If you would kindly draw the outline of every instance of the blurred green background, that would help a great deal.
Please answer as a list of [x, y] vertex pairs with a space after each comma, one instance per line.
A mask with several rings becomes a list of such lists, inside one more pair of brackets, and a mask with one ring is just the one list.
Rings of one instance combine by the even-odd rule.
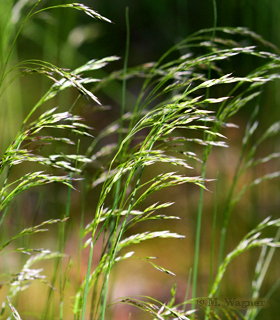
[[[112, 20], [113, 24], [94, 20], [80, 12], [69, 9], [58, 9], [42, 13], [26, 24], [16, 45], [9, 67], [21, 60], [33, 58], [45, 60], [65, 68], [74, 69], [89, 60], [102, 58], [106, 56], [117, 55], [123, 59], [109, 65], [105, 70], [96, 72], [96, 77], [102, 77], [111, 72], [122, 68], [125, 51], [126, 26], [125, 21], [125, 8], [129, 7], [130, 35], [129, 66], [155, 61], [168, 49], [182, 39], [201, 29], [213, 27], [213, 2], [209, 0], [126, 0], [84, 0], [83, 4], [90, 6], [104, 16]], [[193, 263], [194, 243], [199, 190], [185, 186], [175, 190], [169, 190], [161, 195], [162, 199], [176, 201], [176, 205], [165, 213], [180, 215], [182, 222], [165, 222], [159, 227], [187, 235], [183, 241], [168, 240], [148, 243], [137, 248], [138, 256], [152, 255], [159, 256], [158, 263], [177, 273], [177, 278], [173, 279], [150, 268], [140, 261], [122, 262], [118, 268], [118, 276], [112, 298], [130, 294], [139, 294], [155, 296], [163, 301], [168, 299], [173, 282], [178, 282], [178, 302], [184, 298], [189, 273]], [[280, 48], [280, 0], [217, 0], [217, 26], [247, 27]], [[0, 111], [1, 155], [12, 140], [19, 128], [23, 118], [46, 90], [51, 82], [35, 74], [18, 80], [2, 94]], [[272, 181], [257, 188], [239, 203], [230, 222], [226, 251], [231, 250], [249, 229], [266, 216], [279, 217], [280, 208], [279, 181]], [[218, 206], [222, 212], [240, 150], [244, 128], [252, 109], [246, 108], [233, 119], [241, 128], [227, 131], [230, 149], [215, 151], [210, 159], [207, 174], [211, 178], [216, 178], [218, 170], [220, 179], [218, 186], [219, 196]], [[57, 217], [64, 211], [65, 188], [54, 186], [36, 190], [20, 196], [8, 223], [12, 227], [8, 232], [12, 233], [21, 225], [25, 226], [34, 221], [33, 211], [40, 199], [40, 216]], [[228, 296], [249, 297], [254, 265], [260, 252], [256, 250], [241, 257], [231, 265], [223, 282], [224, 286], [222, 292]], [[23, 16], [17, 16], [17, 9], [21, 5], [25, 6], [23, 12], [27, 12], [36, 1], [23, 1], [1, 0], [0, 7], [0, 24], [1, 50], [0, 55], [2, 66], [11, 44], [11, 40], [18, 30], [18, 19], [22, 22]], [[110, 111], [96, 115], [91, 115], [88, 103], [84, 100], [77, 111], [85, 117], [87, 124], [94, 127], [97, 132], [119, 116], [121, 95], [121, 84], [116, 82], [98, 94], [102, 103], [111, 107]], [[215, 187], [214, 183], [209, 188], [212, 192], [206, 194], [205, 199], [201, 253], [198, 295], [206, 295], [209, 275], [209, 242], [211, 238]], [[279, 106], [280, 98], [278, 81], [266, 87], [259, 101], [261, 107], [260, 116], [260, 129], [266, 128], [280, 116]], [[269, 308], [263, 310], [263, 319], [276, 319], [280, 311], [276, 301], [280, 299], [280, 289], [274, 293]], [[278, 251], [264, 287], [264, 294], [279, 277], [280, 263]], [[254, 66], [255, 60], [239, 60], [234, 64], [232, 72], [239, 72], [244, 74]], [[68, 92], [59, 97], [54, 104], [67, 110], [75, 98], [75, 93]], [[87, 220], [91, 220], [99, 189], [89, 192], [87, 200]], [[74, 221], [79, 218], [80, 206], [80, 195], [74, 194], [71, 215]], [[73, 254], [78, 235], [74, 226], [66, 252]], [[264, 154], [268, 152], [279, 151], [279, 139], [275, 139], [263, 150]], [[140, 84], [133, 82], [128, 82], [129, 97], [136, 97]], [[34, 300], [23, 298], [23, 310], [34, 309]], [[115, 313], [114, 319], [129, 319], [123, 312], [130, 311], [129, 307]], [[45, 6], [70, 3], [70, 1], [42, 1]], [[262, 167], [264, 171], [277, 170], [279, 163], [273, 162], [270, 167]], [[258, 172], [250, 172], [244, 179], [251, 179], [258, 176]], [[40, 297], [32, 292], [33, 297], [40, 304]], [[39, 241], [50, 243], [51, 238], [43, 238]], [[153, 226], [142, 226], [143, 230], [157, 227]], [[44, 191], [49, 192], [47, 197], [42, 196]], [[25, 217], [20, 213], [23, 206]], [[218, 247], [219, 231], [216, 237]], [[133, 107], [128, 104], [127, 110]]]

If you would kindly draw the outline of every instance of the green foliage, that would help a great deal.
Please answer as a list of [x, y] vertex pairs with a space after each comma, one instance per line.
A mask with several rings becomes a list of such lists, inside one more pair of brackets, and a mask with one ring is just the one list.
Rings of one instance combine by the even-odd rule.
[[[129, 27], [127, 10], [127, 47], [124, 69], [110, 74], [100, 79], [92, 76], [84, 77], [84, 73], [98, 70], [120, 58], [114, 56], [90, 61], [71, 71], [58, 67], [52, 63], [34, 59], [15, 63], [11, 67], [11, 57], [24, 26], [35, 16], [52, 9], [67, 8], [80, 11], [95, 19], [111, 22], [87, 6], [76, 3], [43, 7], [40, 0], [15, 3], [18, 17], [13, 26], [17, 30], [9, 40], [3, 30], [2, 48], [9, 48], [8, 54], [2, 57], [2, 71], [0, 81], [1, 96], [20, 78], [37, 74], [50, 79], [53, 83], [23, 119], [17, 133], [1, 156], [0, 166], [1, 186], [0, 196], [1, 228], [5, 226], [12, 211], [11, 207], [21, 193], [36, 187], [59, 182], [68, 188], [65, 213], [56, 219], [45, 219], [1, 240], [1, 256], [16, 253], [30, 256], [16, 275], [10, 274], [8, 280], [3, 283], [7, 286], [7, 302], [15, 319], [21, 319], [20, 314], [11, 302], [36, 279], [49, 287], [49, 295], [39, 318], [46, 319], [57, 317], [65, 318], [67, 283], [71, 266], [70, 260], [65, 266], [67, 235], [71, 197], [70, 189], [80, 188], [79, 180], [85, 179], [83, 192], [80, 237], [80, 252], [77, 260], [81, 261], [82, 250], [88, 254], [87, 272], [77, 283], [72, 304], [72, 313], [75, 319], [105, 319], [109, 307], [121, 302], [138, 308], [157, 319], [190, 319], [200, 314], [192, 307], [187, 310], [187, 304], [193, 305], [198, 297], [176, 303], [176, 284], [172, 288], [170, 301], [165, 303], [150, 297], [120, 297], [111, 304], [110, 295], [112, 269], [121, 262], [133, 257], [168, 275], [176, 276], [173, 272], [151, 261], [154, 257], [136, 257], [133, 251], [125, 251], [148, 240], [163, 239], [183, 239], [184, 235], [167, 230], [135, 232], [135, 226], [141, 223], [181, 219], [176, 215], [166, 215], [161, 211], [172, 206], [175, 202], [154, 200], [164, 189], [187, 184], [205, 191], [213, 181], [204, 174], [213, 148], [228, 148], [222, 129], [234, 127], [229, 119], [258, 98], [264, 85], [279, 78], [280, 57], [274, 53], [258, 49], [257, 45], [266, 46], [268, 51], [275, 49], [273, 45], [265, 41], [258, 35], [244, 28], [215, 28], [215, 38], [212, 29], [201, 30], [183, 40], [168, 51], [156, 62], [127, 69], [129, 42]], [[266, 218], [243, 237], [224, 258], [226, 239], [231, 213], [244, 194], [259, 184], [279, 177], [279, 170], [266, 173], [251, 181], [247, 182], [237, 191], [238, 183], [247, 171], [260, 165], [279, 158], [279, 151], [257, 158], [258, 149], [269, 139], [279, 134], [280, 127], [278, 120], [255, 140], [254, 135], [257, 131], [257, 108], [255, 108], [245, 131], [240, 156], [229, 193], [223, 217], [217, 274], [206, 296], [211, 299], [217, 296], [226, 270], [234, 258], [252, 248], [261, 247], [262, 251], [256, 267], [252, 291], [252, 300], [259, 297], [263, 279], [272, 260], [274, 248], [279, 247], [279, 233], [274, 237], [259, 237], [272, 227], [280, 227], [280, 220]], [[78, 100], [82, 98], [96, 106], [95, 111], [104, 110], [97, 95], [110, 85], [122, 81], [123, 103], [120, 117], [92, 137], [90, 126], [84, 123], [82, 117], [73, 113]], [[260, 61], [259, 66], [247, 75], [224, 73], [225, 63], [237, 56], [250, 56]], [[60, 224], [56, 251], [42, 248], [31, 248], [39, 232], [46, 232], [45, 225]], [[126, 82], [131, 79], [142, 80], [142, 85], [139, 94], [130, 112], [126, 113], [127, 106], [125, 102]], [[87, 226], [84, 227], [85, 193], [95, 189], [99, 193], [93, 216]], [[51, 104], [59, 95], [69, 92], [72, 87], [78, 97], [67, 111], [60, 112]], [[245, 318], [235, 310], [223, 306], [218, 310], [204, 309], [206, 318], [220, 319], [221, 315], [228, 319]], [[33, 269], [33, 264], [54, 258], [53, 281], [47, 281], [42, 268]], [[57, 285], [56, 278], [60, 276], [59, 307], [57, 311], [53, 294]], [[83, 154], [79, 154], [80, 144], [77, 136], [91, 141]], [[27, 247], [12, 248], [17, 245], [26, 235], [31, 239]], [[60, 152], [44, 152], [46, 145], [59, 145]], [[101, 242], [101, 253], [97, 265], [93, 264], [93, 257]], [[256, 308], [246, 313], [246, 319], [254, 319], [260, 310]], [[98, 161], [101, 165], [91, 175], [90, 166]], [[9, 312], [3, 302], [0, 319]], [[229, 35], [241, 37], [240, 42], [224, 38]], [[19, 167], [20, 177], [13, 178], [12, 171]], [[255, 42], [257, 46], [243, 45], [245, 39]], [[76, 146], [76, 152], [63, 152], [72, 146]], [[30, 10], [24, 18], [22, 13], [26, 9]], [[199, 271], [195, 262], [194, 275]], [[35, 170], [29, 170], [31, 163]], [[36, 169], [43, 166], [43, 170]]]

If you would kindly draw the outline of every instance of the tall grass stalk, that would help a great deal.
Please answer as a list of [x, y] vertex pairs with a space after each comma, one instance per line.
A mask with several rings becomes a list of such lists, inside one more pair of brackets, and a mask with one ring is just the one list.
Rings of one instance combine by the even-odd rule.
[[[199, 262], [200, 241], [201, 237], [202, 212], [203, 210], [203, 198], [204, 190], [202, 187], [200, 190], [200, 194], [198, 210], [197, 221], [197, 225], [195, 243], [195, 249], [193, 273], [193, 287], [192, 298], [196, 298], [197, 281]], [[214, 23], [211, 42], [212, 46], [214, 45], [215, 36], [216, 32], [217, 24], [217, 10], [216, 1], [214, 0], [213, 1]], [[209, 153], [206, 146], [204, 152], [202, 165], [201, 174], [202, 178], [205, 179], [206, 173], [206, 164], [208, 157]], [[212, 67], [210, 61], [208, 71], [208, 80], [212, 79], [211, 78], [211, 73]], [[206, 92], [206, 97], [208, 100], [210, 93], [210, 89], [211, 88], [207, 87]], [[206, 138], [206, 133], [204, 133], [203, 140], [207, 139]], [[196, 307], [193, 303], [192, 308]], [[206, 102], [206, 108], [208, 107]], [[211, 277], [211, 272], [210, 275]]]
[[[122, 99], [120, 119], [120, 126], [118, 144], [120, 146], [122, 142], [123, 138], [124, 118], [125, 111], [126, 105], [126, 79], [128, 63], [129, 56], [130, 40], [130, 36], [129, 13], [129, 9], [130, 8], [126, 7], [125, 17], [126, 21], [126, 50], [124, 60], [123, 76], [122, 87]], [[105, 312], [107, 300], [108, 293], [109, 281], [110, 268], [108, 268], [109, 274], [105, 273], [106, 280], [105, 289], [102, 312], [102, 319], [105, 320]], [[120, 195], [121, 182], [119, 179], [115, 188], [114, 202], [114, 207], [118, 207], [118, 202]], [[115, 224], [116, 220], [112, 218], [110, 228], [110, 235], [114, 233]], [[112, 249], [109, 243], [108, 252]], [[120, 154], [120, 162], [122, 162], [122, 154]], [[118, 226], [118, 221], [117, 224]]]

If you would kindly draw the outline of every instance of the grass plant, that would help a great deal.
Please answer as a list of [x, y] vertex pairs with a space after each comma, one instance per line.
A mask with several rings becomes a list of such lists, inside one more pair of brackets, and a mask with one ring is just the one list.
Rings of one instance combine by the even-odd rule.
[[[256, 307], [244, 312], [226, 305], [216, 308], [201, 305], [202, 313], [198, 309], [198, 298], [213, 299], [221, 297], [222, 280], [233, 259], [250, 250], [260, 249], [260, 257], [256, 264], [251, 291], [251, 300], [260, 298], [264, 279], [272, 263], [275, 248], [279, 247], [280, 219], [266, 216], [255, 218], [255, 224], [241, 239], [236, 239], [235, 247], [228, 250], [226, 235], [231, 231], [230, 219], [235, 207], [245, 194], [260, 184], [279, 178], [280, 171], [270, 170], [252, 180], [243, 179], [247, 172], [264, 164], [279, 160], [280, 152], [259, 155], [259, 151], [266, 142], [279, 134], [280, 124], [277, 120], [263, 133], [258, 132], [258, 107], [252, 107], [258, 103], [263, 86], [279, 78], [280, 57], [273, 45], [246, 28], [226, 28], [216, 27], [199, 31], [176, 44], [157, 61], [132, 68], [128, 68], [130, 29], [128, 8], [126, 12], [127, 38], [124, 68], [99, 79], [93, 73], [120, 58], [113, 56], [92, 60], [73, 70], [58, 67], [54, 63], [33, 59], [16, 62], [12, 59], [16, 44], [24, 27], [38, 15], [57, 9], [74, 10], [105, 22], [112, 22], [84, 4], [62, 4], [46, 7], [39, 1], [17, 1], [12, 10], [17, 12], [13, 36], [1, 43], [8, 49], [6, 56], [2, 47], [0, 87], [1, 96], [21, 78], [39, 75], [52, 81], [50, 87], [26, 114], [18, 131], [1, 156], [0, 168], [1, 184], [0, 208], [1, 212], [0, 226], [2, 230], [15, 222], [14, 204], [23, 192], [27, 194], [31, 190], [51, 184], [55, 185], [59, 182], [68, 192], [64, 200], [65, 208], [51, 219], [42, 217], [40, 224], [26, 218], [24, 230], [17, 229], [11, 236], [8, 231], [1, 236], [1, 257], [17, 253], [28, 257], [15, 274], [3, 270], [2, 276], [7, 298], [3, 300], [0, 318], [31, 319], [64, 319], [69, 317], [67, 292], [72, 262], [65, 253], [67, 244], [70, 240], [71, 221], [80, 217], [78, 255], [71, 258], [77, 262], [74, 296], [71, 301], [71, 316], [75, 319], [114, 319], [114, 307], [121, 303], [136, 307], [155, 319], [194, 319], [202, 317], [208, 319], [256, 319], [261, 311]], [[214, 221], [209, 272], [209, 291], [199, 292], [200, 248], [203, 236], [202, 225], [203, 192], [200, 196], [193, 269], [187, 285], [185, 299], [178, 302], [176, 295], [176, 284], [172, 287], [170, 301], [159, 301], [158, 297], [138, 296], [112, 298], [114, 283], [111, 276], [119, 262], [135, 258], [169, 276], [175, 275], [172, 271], [156, 263], [153, 256], [137, 257], [134, 245], [157, 239], [183, 239], [186, 235], [168, 230], [152, 229], [163, 220], [168, 228], [168, 222], [176, 221], [187, 214], [164, 214], [164, 210], [171, 209], [175, 201], [163, 199], [159, 195], [167, 188], [188, 185], [206, 192], [214, 185], [216, 178], [207, 174], [211, 156], [215, 150], [228, 147], [225, 131], [235, 127], [232, 118], [248, 105], [251, 115], [245, 131], [239, 158], [231, 184], [222, 217], [219, 246], [219, 254], [215, 253], [215, 241], [218, 228], [217, 216], [221, 206], [219, 202], [219, 182], [213, 202]], [[119, 118], [92, 136], [92, 129], [82, 117], [74, 112], [80, 101], [92, 105], [97, 119], [106, 109], [98, 97], [113, 83], [122, 83], [122, 104]], [[37, 280], [48, 286], [47, 300], [33, 315], [21, 313], [18, 297], [27, 295], [27, 288]], [[51, 225], [58, 226], [55, 249], [39, 248], [35, 245], [38, 233], [45, 233]], [[245, 76], [240, 70], [233, 73], [223, 72], [232, 66], [231, 62], [243, 56], [253, 57], [258, 65]], [[141, 82], [141, 87], [132, 107], [126, 102], [127, 82], [131, 79]], [[66, 112], [55, 106], [57, 97], [66, 92], [77, 94]], [[74, 218], [70, 212], [76, 188], [81, 191], [81, 210]], [[36, 268], [34, 264], [45, 264], [48, 259], [53, 260], [51, 281], [43, 273], [43, 268]], [[98, 200], [87, 213], [86, 194], [98, 194]], [[82, 257], [85, 251], [87, 255], [86, 272], [82, 273]], [[150, 227], [144, 231], [136, 228], [142, 225]], [[273, 287], [266, 294], [270, 296], [277, 287]], [[266, 236], [273, 229], [278, 229], [272, 236]], [[22, 208], [21, 216], [27, 214]], [[97, 168], [91, 169], [96, 162]]]

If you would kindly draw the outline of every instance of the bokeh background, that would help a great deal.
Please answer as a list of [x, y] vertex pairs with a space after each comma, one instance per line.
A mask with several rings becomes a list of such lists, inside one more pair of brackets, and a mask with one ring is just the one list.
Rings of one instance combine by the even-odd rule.
[[[130, 45], [128, 65], [133, 66], [156, 60], [173, 45], [198, 30], [212, 27], [214, 23], [213, 2], [209, 0], [162, 0], [158, 1], [142, 0], [82, 0], [85, 4], [112, 20], [113, 24], [94, 20], [80, 12], [68, 9], [44, 12], [28, 22], [23, 28], [15, 48], [9, 67], [21, 60], [30, 58], [46, 60], [65, 68], [74, 69], [89, 60], [114, 55], [121, 57], [119, 61], [111, 64], [103, 70], [96, 72], [96, 76], [102, 78], [111, 72], [122, 68], [125, 51], [126, 28], [124, 11], [129, 7], [130, 33]], [[164, 213], [182, 217], [180, 222], [165, 222], [148, 225], [143, 225], [132, 231], [136, 233], [146, 230], [168, 229], [186, 235], [184, 240], [164, 240], [154, 241], [135, 247], [138, 256], [159, 256], [157, 263], [177, 274], [176, 278], [161, 273], [137, 259], [121, 262], [116, 269], [112, 298], [133, 294], [150, 295], [164, 302], [168, 300], [174, 281], [178, 287], [177, 302], [184, 300], [189, 275], [193, 264], [196, 222], [199, 188], [185, 186], [163, 192], [157, 198], [177, 202]], [[246, 27], [280, 47], [280, 0], [217, 0], [217, 26]], [[262, 184], [247, 194], [232, 213], [226, 246], [226, 252], [230, 251], [248, 231], [267, 216], [280, 217], [279, 179]], [[24, 117], [50, 85], [49, 81], [36, 75], [19, 79], [2, 94], [0, 113], [1, 155], [13, 139], [19, 128]], [[54, 186], [33, 190], [18, 197], [5, 224], [6, 228], [0, 233], [2, 238], [43, 219], [60, 217], [65, 211], [66, 188]], [[220, 222], [239, 154], [246, 123], [252, 110], [249, 106], [232, 119], [241, 128], [225, 131], [230, 149], [215, 151], [208, 162], [207, 177], [215, 179], [219, 173], [218, 194], [218, 221], [216, 241], [218, 245]], [[222, 293], [227, 296], [245, 298], [250, 296], [254, 266], [260, 253], [258, 249], [236, 259], [229, 268], [223, 281]], [[110, 110], [97, 115], [91, 115], [91, 106], [84, 100], [75, 111], [86, 118], [86, 123], [98, 131], [119, 117], [122, 85], [115, 81], [98, 95], [103, 104], [110, 106]], [[216, 185], [213, 181], [205, 196], [199, 277], [198, 296], [207, 295], [213, 214]], [[25, 1], [1, 0], [0, 11], [1, 62], [3, 62], [18, 27], [15, 5], [24, 5]], [[260, 108], [260, 133], [280, 117], [279, 105], [280, 101], [279, 82], [268, 84], [259, 100]], [[73, 192], [66, 253], [75, 257], [79, 234], [76, 226], [81, 210], [81, 194]], [[47, 290], [36, 284], [22, 294], [18, 302], [19, 310], [36, 312], [46, 298]], [[276, 252], [263, 289], [264, 295], [279, 278], [280, 263], [279, 252]], [[280, 290], [276, 289], [267, 308], [261, 312], [261, 319], [277, 318], [280, 310], [277, 302], [280, 298]], [[98, 195], [98, 188], [88, 192], [86, 204], [86, 221], [92, 220]], [[3, 274], [10, 268], [14, 273], [25, 258], [6, 254], [3, 260]], [[236, 60], [232, 67], [234, 72], [245, 74], [254, 67], [255, 60]], [[118, 306], [112, 317], [116, 319], [129, 319], [127, 312], [134, 312], [132, 319], [143, 319], [143, 313], [137, 317], [136, 309]], [[132, 108], [141, 84], [132, 80], [128, 85], [128, 97], [127, 112]], [[35, 235], [38, 245], [54, 248], [56, 231], [51, 229], [49, 235]], [[244, 181], [253, 179], [262, 173], [279, 169], [279, 161], [273, 161], [270, 165], [249, 173], [244, 177]], [[54, 102], [62, 109], [67, 110], [75, 98], [75, 92], [66, 92]], [[279, 137], [267, 143], [259, 155], [279, 151]], [[74, 291], [75, 267], [69, 274], [69, 304]], [[66, 1], [42, 1], [45, 6], [70, 3]], [[82, 270], [86, 270], [87, 256], [84, 252]], [[13, 172], [15, 177], [21, 173], [22, 167]], [[81, 146], [81, 152], [89, 141], [85, 140]], [[195, 168], [199, 174], [200, 167]], [[28, 5], [24, 11], [28, 13]]]

